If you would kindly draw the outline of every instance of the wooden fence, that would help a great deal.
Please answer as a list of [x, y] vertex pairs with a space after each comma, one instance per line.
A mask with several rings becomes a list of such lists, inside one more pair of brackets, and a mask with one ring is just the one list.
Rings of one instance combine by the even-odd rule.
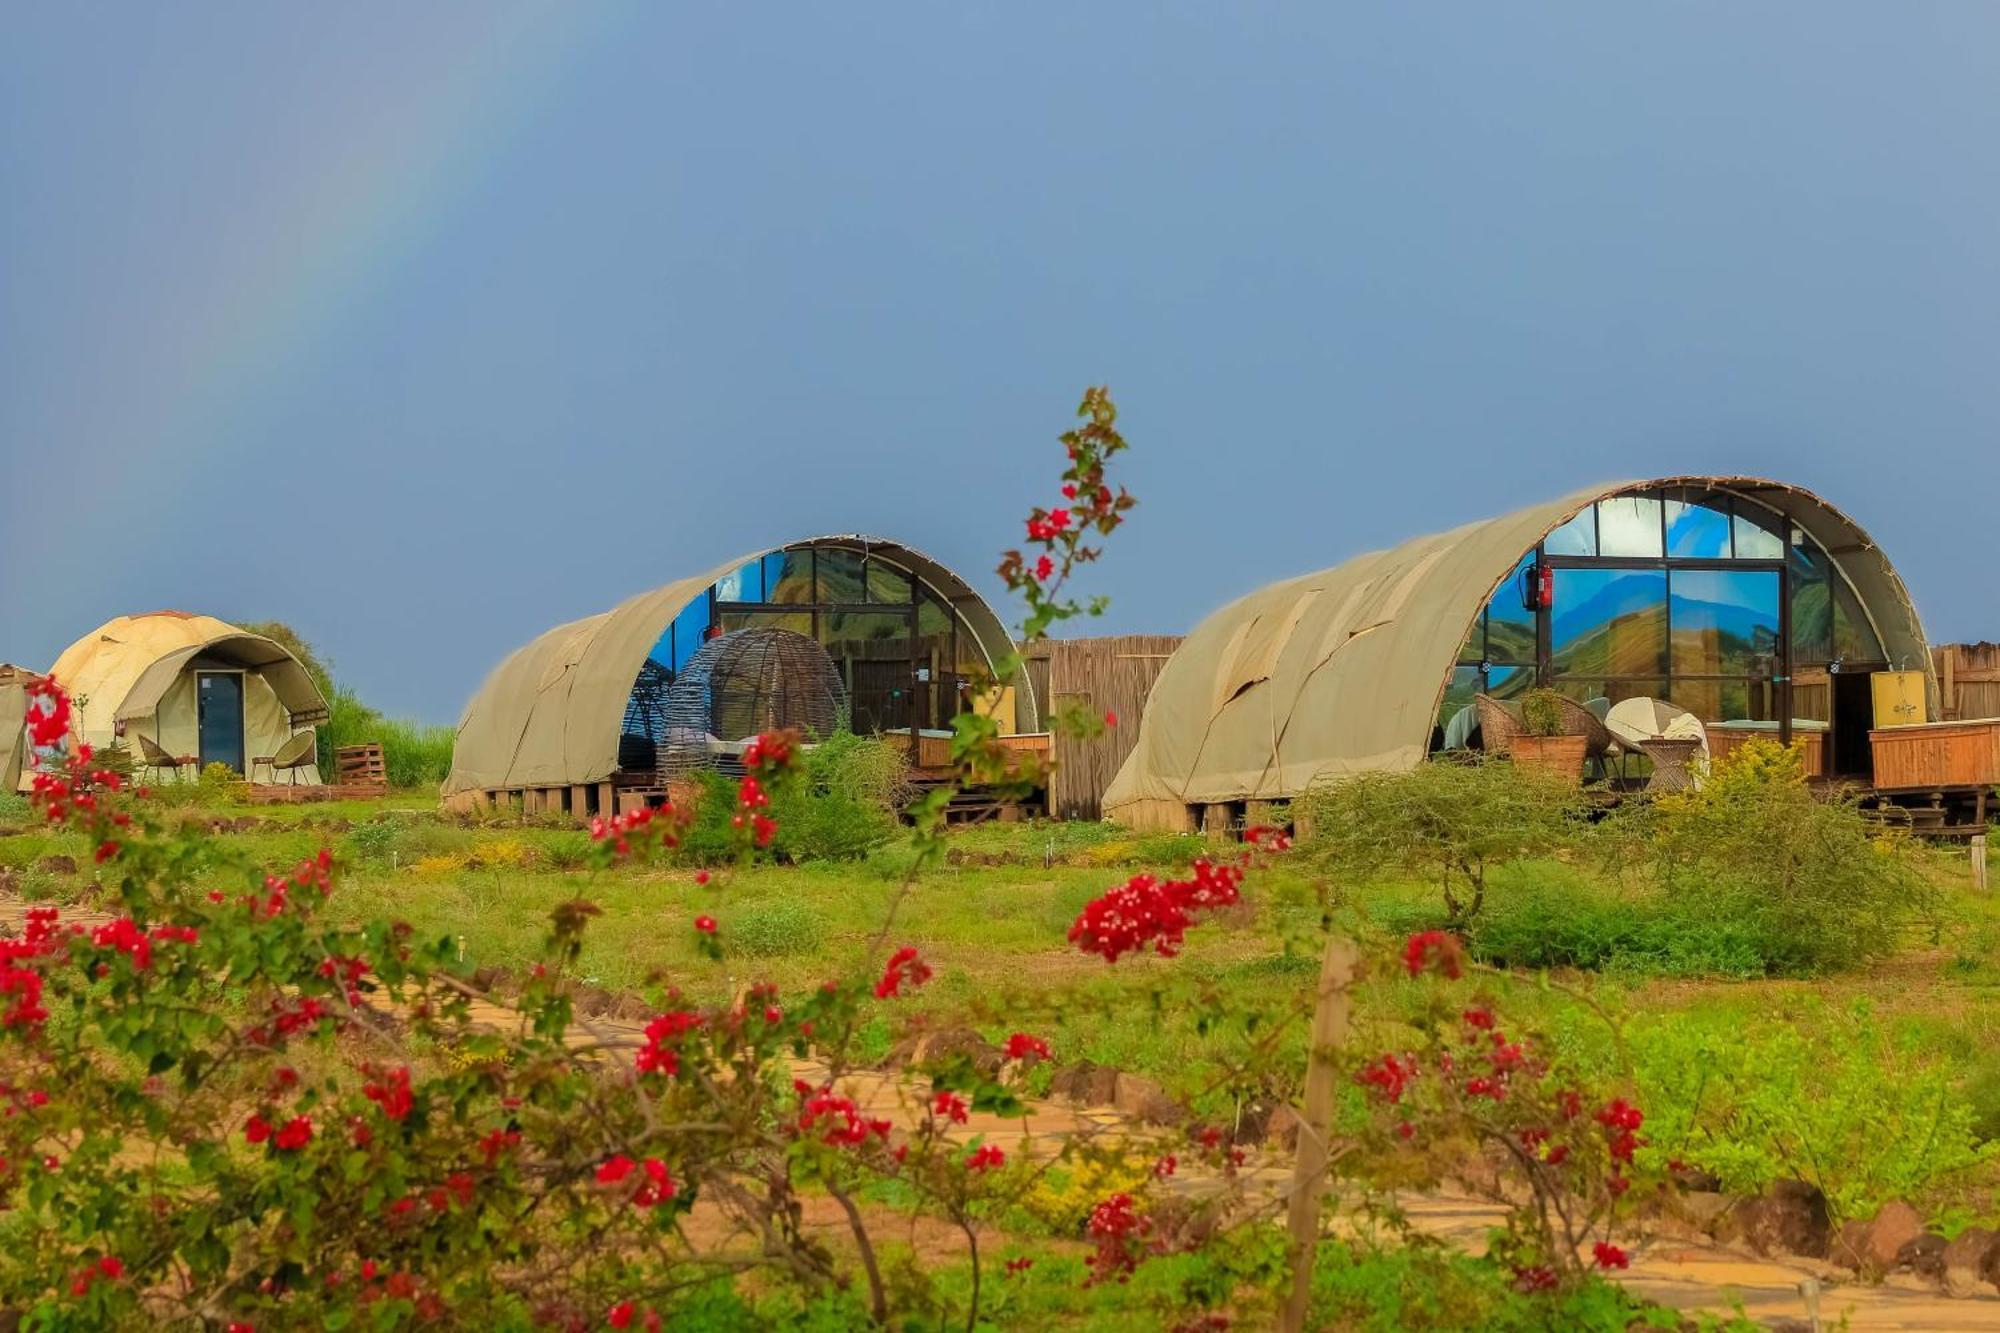
[[1099, 819], [1104, 791], [1136, 743], [1140, 721], [1150, 689], [1181, 640], [1177, 635], [1127, 635], [1051, 640], [1027, 646], [1024, 654], [1029, 680], [1046, 715], [1053, 716], [1060, 708], [1079, 703], [1095, 714], [1116, 713], [1117, 724], [1096, 740], [1056, 737], [1052, 757], [1057, 767], [1048, 793], [1050, 814], [1060, 818]]
[[1936, 647], [1932, 651], [1937, 673], [1943, 720], [1951, 721], [2000, 717], [2000, 643], [1982, 642], [1975, 644], [1955, 644]]

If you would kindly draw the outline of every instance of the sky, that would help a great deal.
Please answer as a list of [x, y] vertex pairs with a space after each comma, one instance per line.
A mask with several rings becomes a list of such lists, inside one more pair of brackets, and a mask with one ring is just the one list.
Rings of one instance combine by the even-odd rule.
[[214, 3], [16, 7], [0, 50], [0, 658], [38, 667], [111, 616], [165, 607], [294, 624], [365, 699], [391, 713], [448, 723], [502, 656], [546, 628], [736, 555], [822, 532], [875, 532], [926, 550], [997, 596], [991, 568], [1031, 504], [1052, 502], [1061, 432], [1086, 384], [1110, 385], [1132, 448], [1121, 468], [1140, 505], [1089, 581], [1112, 600], [1103, 631], [1178, 632], [1258, 584], [1605, 480], [1693, 472], [1769, 475], [1810, 486], [1857, 517], [1901, 568], [1935, 642], [2000, 637], [1992, 523], [2000, 469], [2000, 6], [1966, 3], [1397, 4], [794, 5]]

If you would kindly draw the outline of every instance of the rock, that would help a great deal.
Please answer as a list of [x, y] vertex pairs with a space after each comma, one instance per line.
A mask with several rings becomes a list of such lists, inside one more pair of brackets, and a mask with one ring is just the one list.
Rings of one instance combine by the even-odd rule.
[[1946, 1245], [1941, 1256], [1943, 1286], [1948, 1295], [1960, 1297], [1992, 1293], [1992, 1284], [1987, 1275], [1990, 1259], [2000, 1238], [2000, 1234], [1984, 1227], [1969, 1227]]
[[1741, 1210], [1743, 1240], [1761, 1254], [1788, 1253], [1810, 1258], [1826, 1258], [1832, 1240], [1830, 1219], [1824, 1194], [1816, 1187], [1800, 1180], [1776, 1181], [1765, 1195], [1746, 1204]]
[[49, 874], [75, 874], [77, 869], [77, 862], [67, 855], [50, 855], [42, 858], [37, 862], [37, 868]]
[[1864, 1240], [1868, 1223], [1856, 1218], [1843, 1223], [1833, 1237], [1828, 1257], [1833, 1263], [1865, 1273], [1869, 1267], [1864, 1251]]
[[1085, 1061], [1058, 1071], [1051, 1079], [1051, 1093], [1080, 1105], [1093, 1106], [1110, 1105], [1115, 1097], [1118, 1074], [1116, 1070]]
[[1671, 1215], [1673, 1221], [1686, 1228], [1691, 1236], [1717, 1238], [1719, 1233], [1738, 1229], [1737, 1213], [1739, 1201], [1733, 1196], [1716, 1191], [1688, 1189], [1674, 1198]]
[[1923, 1218], [1907, 1202], [1891, 1201], [1883, 1206], [1870, 1221], [1846, 1223], [1841, 1230], [1841, 1242], [1836, 1245], [1832, 1258], [1867, 1274], [1881, 1275], [1897, 1265], [1899, 1255], [1906, 1245], [1925, 1234]]
[[1112, 1104], [1120, 1111], [1142, 1122], [1159, 1125], [1174, 1125], [1186, 1120], [1186, 1111], [1154, 1081], [1121, 1071], [1117, 1076]]
[[578, 984], [571, 1001], [575, 1012], [587, 1016], [594, 1017], [605, 1013], [611, 1006], [613, 998], [612, 993], [603, 987], [588, 983]]
[[1909, 1270], [1921, 1276], [1941, 1280], [1943, 1273], [1943, 1255], [1948, 1243], [1943, 1236], [1926, 1232], [1903, 1244], [1895, 1256], [1894, 1268]]
[[926, 1034], [917, 1041], [911, 1061], [918, 1065], [942, 1065], [960, 1057], [966, 1058], [982, 1077], [990, 1079], [997, 1076], [1004, 1061], [1003, 1052], [972, 1029], [963, 1027], [953, 1027]]

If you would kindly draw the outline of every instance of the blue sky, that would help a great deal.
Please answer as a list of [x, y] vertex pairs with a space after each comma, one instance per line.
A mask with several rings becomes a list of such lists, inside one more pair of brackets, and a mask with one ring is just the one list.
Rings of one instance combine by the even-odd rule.
[[545, 627], [743, 551], [826, 530], [890, 534], [981, 578], [1056, 468], [1055, 437], [1085, 383], [1109, 382], [1123, 407], [1139, 509], [1097, 574], [1114, 629], [1178, 631], [1257, 583], [1607, 478], [1690, 471], [1765, 473], [1810, 485], [1859, 517], [1901, 566], [1934, 639], [2000, 637], [1990, 524], [2000, 486], [2000, 7], [1972, 4], [1699, 4], [551, 6], [486, 3], [38, 7], [13, 11], [0, 69], [0, 658], [46, 666], [68, 641], [116, 613], [164, 606], [294, 622], [368, 699], [392, 711], [448, 721], [498, 658]]

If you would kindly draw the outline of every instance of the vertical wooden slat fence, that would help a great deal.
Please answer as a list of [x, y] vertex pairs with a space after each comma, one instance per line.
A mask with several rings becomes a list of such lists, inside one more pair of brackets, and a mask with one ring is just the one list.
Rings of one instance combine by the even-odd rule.
[[1935, 647], [1933, 653], [1944, 721], [2000, 717], [2000, 643], [1981, 642], [1974, 644], [1954, 644]]
[[1137, 741], [1139, 724], [1150, 689], [1182, 638], [1169, 635], [1126, 635], [1090, 638], [1049, 640], [1030, 645], [1023, 651], [1029, 680], [1046, 715], [1078, 702], [1093, 713], [1115, 712], [1118, 720], [1103, 736], [1090, 740], [1056, 736], [1052, 755], [1056, 768], [1049, 793], [1049, 813], [1059, 818], [1094, 820], [1101, 817], [1103, 793]]

